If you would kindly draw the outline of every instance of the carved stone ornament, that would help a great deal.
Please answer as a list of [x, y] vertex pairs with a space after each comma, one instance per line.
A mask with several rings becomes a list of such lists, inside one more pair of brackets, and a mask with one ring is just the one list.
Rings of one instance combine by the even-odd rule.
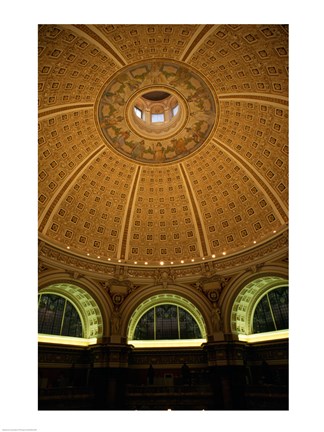
[[115, 305], [119, 305], [123, 302], [124, 298], [124, 296], [120, 294], [113, 294], [112, 297], [113, 302]]
[[209, 300], [213, 302], [217, 302], [219, 298], [220, 294], [220, 290], [211, 290], [213, 291], [209, 291], [207, 295], [208, 295]]
[[[162, 273], [153, 268], [128, 268], [122, 269], [120, 265], [115, 265], [112, 263], [101, 263], [83, 258], [44, 242], [40, 242], [40, 256], [44, 265], [51, 267], [60, 268], [68, 271], [75, 270], [85, 275], [96, 275], [104, 277], [110, 275], [120, 284], [126, 281], [122, 278], [132, 277], [134, 280], [159, 283], [163, 280], [170, 283], [176, 279], [179, 283], [183, 278], [187, 281], [192, 277], [192, 281], [196, 278], [202, 275], [202, 269], [200, 265], [195, 265], [183, 266], [171, 269], [162, 269], [168, 271], [167, 276], [162, 277]], [[210, 261], [209, 264], [211, 277], [217, 273], [217, 277], [223, 272], [236, 268], [235, 271], [244, 270], [255, 265], [259, 265], [274, 259], [282, 259], [286, 255], [288, 248], [288, 231], [285, 231], [267, 243], [233, 256], [229, 256], [225, 259]], [[206, 282], [211, 279], [206, 277], [201, 280], [202, 283]]]

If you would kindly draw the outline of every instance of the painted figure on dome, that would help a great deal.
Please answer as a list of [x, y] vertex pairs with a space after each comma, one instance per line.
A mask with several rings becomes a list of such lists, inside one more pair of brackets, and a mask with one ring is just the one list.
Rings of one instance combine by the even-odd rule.
[[165, 159], [165, 149], [162, 145], [161, 142], [157, 142], [155, 148], [155, 154], [154, 158], [156, 161], [160, 161]]
[[107, 129], [111, 127], [115, 126], [121, 122], [122, 120], [123, 122], [123, 117], [121, 116], [117, 116], [111, 115], [113, 116], [107, 116], [103, 117], [100, 123], [100, 126], [103, 128]]
[[164, 74], [162, 72], [163, 64], [162, 64], [159, 62], [152, 64], [152, 67], [149, 74], [147, 78], [150, 79], [151, 83], [154, 84], [159, 84], [166, 83], [167, 81], [165, 78]]
[[129, 73], [125, 72], [118, 77], [118, 81], [117, 82], [121, 83], [122, 87], [122, 91], [130, 91], [132, 92], [138, 89], [140, 85], [142, 80], [141, 79], [137, 79], [134, 77]]
[[138, 143], [136, 143], [131, 154], [134, 159], [142, 158], [143, 157], [143, 153], [145, 150], [145, 142], [146, 141], [142, 140]]
[[114, 142], [117, 148], [121, 147], [126, 144], [126, 140], [130, 137], [130, 131], [126, 130], [127, 131], [121, 131], [120, 135], [117, 136], [114, 140]]
[[177, 156], [179, 155], [183, 155], [187, 153], [188, 153], [188, 151], [185, 144], [186, 144], [184, 139], [182, 138], [176, 139], [178, 138], [175, 138], [171, 140], [171, 143], [175, 152]]
[[179, 67], [176, 74], [174, 79], [170, 81], [170, 85], [177, 87], [185, 87], [188, 89], [195, 89], [195, 88], [190, 81], [192, 77], [192, 73], [185, 68], [181, 67]]

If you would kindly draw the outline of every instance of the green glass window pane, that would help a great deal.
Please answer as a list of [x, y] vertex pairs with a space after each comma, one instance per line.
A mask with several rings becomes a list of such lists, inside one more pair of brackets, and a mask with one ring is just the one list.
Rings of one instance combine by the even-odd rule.
[[178, 339], [178, 331], [177, 314], [177, 310], [176, 306], [170, 305], [162, 305], [156, 307], [156, 340], [165, 339]]
[[39, 325], [38, 332], [48, 334], [60, 334], [60, 331], [63, 314], [64, 309], [65, 299], [60, 297], [56, 295], [43, 295], [39, 307], [39, 312], [38, 321]]
[[152, 308], [142, 316], [137, 325], [135, 331], [134, 336], [134, 340], [153, 340], [154, 338], [154, 308]]
[[288, 317], [288, 287], [281, 287], [270, 291], [262, 298], [256, 308], [253, 320], [253, 329], [254, 333], [288, 329], [289, 328]]
[[77, 311], [71, 303], [64, 298], [54, 294], [42, 294], [40, 297], [38, 312], [38, 333], [46, 334], [61, 335], [77, 337], [82, 337], [82, 325], [81, 320]]
[[68, 302], [66, 306], [62, 331], [62, 335], [69, 336], [78, 337], [82, 337], [82, 325], [81, 320], [78, 314], [78, 313], [72, 304]]
[[253, 319], [253, 333], [260, 333], [265, 332], [272, 331], [276, 330], [272, 317], [271, 312], [268, 301], [267, 296], [264, 296], [260, 301], [256, 308]]
[[152, 308], [142, 316], [137, 325], [134, 334], [134, 340], [147, 340], [184, 339], [194, 339], [202, 337], [199, 327], [194, 318], [188, 312], [181, 308], [174, 305], [164, 304]]
[[180, 334], [180, 338], [183, 339], [192, 339], [201, 338], [202, 336], [199, 328], [196, 322], [192, 316], [186, 311], [183, 309], [179, 308], [179, 314]]
[[277, 330], [289, 329], [288, 318], [288, 287], [283, 287], [275, 290], [269, 291], [268, 295], [276, 325]]

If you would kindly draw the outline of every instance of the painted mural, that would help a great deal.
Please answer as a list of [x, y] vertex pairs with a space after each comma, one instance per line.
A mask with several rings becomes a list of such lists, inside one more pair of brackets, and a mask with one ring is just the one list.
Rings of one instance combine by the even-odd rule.
[[[216, 114], [215, 101], [210, 90], [202, 79], [197, 74], [187, 67], [175, 63], [153, 62], [146, 64], [142, 64], [125, 69], [108, 83], [99, 100], [98, 107], [98, 121], [100, 129], [106, 140], [112, 147], [125, 156], [139, 162], [156, 164], [172, 162], [184, 157], [196, 151], [208, 138], [215, 124]], [[126, 107], [129, 100], [133, 97], [134, 93], [155, 85], [163, 86], [181, 94], [187, 105], [187, 118], [182, 127], [177, 133], [159, 140], [144, 138], [129, 126], [126, 116]]]

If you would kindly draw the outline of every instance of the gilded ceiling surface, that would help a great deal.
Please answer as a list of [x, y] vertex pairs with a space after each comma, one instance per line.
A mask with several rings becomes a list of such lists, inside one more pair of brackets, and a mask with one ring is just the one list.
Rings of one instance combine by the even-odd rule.
[[[103, 261], [120, 262], [138, 266], [177, 265], [236, 254], [270, 240], [280, 232], [287, 229], [288, 219], [288, 27], [283, 25], [40, 25], [38, 54], [39, 124], [39, 235], [41, 239], [74, 255]], [[133, 115], [136, 98], [153, 90], [166, 91], [180, 103], [179, 121], [169, 129], [163, 124], [145, 132]]]

